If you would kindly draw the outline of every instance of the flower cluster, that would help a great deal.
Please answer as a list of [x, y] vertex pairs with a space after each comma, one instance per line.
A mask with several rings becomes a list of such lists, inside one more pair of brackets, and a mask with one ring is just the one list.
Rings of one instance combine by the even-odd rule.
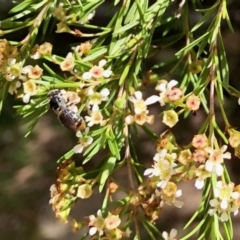
[[108, 78], [112, 75], [112, 71], [108, 69], [106, 71], [103, 67], [106, 65], [107, 61], [105, 59], [101, 59], [103, 60], [99, 61], [98, 65], [94, 65], [88, 72], [84, 72], [82, 75], [82, 77], [84, 80], [93, 79], [97, 79], [102, 77], [107, 78]]
[[117, 215], [110, 213], [105, 217], [103, 217], [101, 210], [97, 210], [97, 216], [91, 215], [89, 217], [89, 235], [93, 237], [91, 239], [120, 239], [125, 235], [126, 237], [126, 233], [122, 231], [118, 228], [121, 222], [119, 215]]
[[85, 199], [90, 197], [92, 194], [92, 184], [91, 180], [86, 180], [79, 176], [82, 172], [82, 168], [76, 168], [74, 163], [71, 159], [61, 164], [58, 168], [58, 177], [55, 184], [52, 185], [50, 189], [51, 195], [50, 203], [55, 213], [57, 218], [58, 218], [65, 223], [69, 222], [67, 219], [71, 209], [71, 207], [75, 202], [77, 198]]
[[[134, 122], [140, 125], [147, 123], [152, 124], [154, 121], [154, 115], [148, 116], [149, 110], [148, 112], [147, 106], [155, 103], [159, 102], [162, 107], [167, 103], [170, 104], [174, 104], [175, 106], [179, 106], [191, 111], [195, 111], [199, 109], [201, 101], [199, 97], [192, 94], [186, 98], [186, 102], [184, 106], [183, 102], [184, 98], [184, 93], [182, 89], [175, 87], [178, 83], [175, 79], [168, 82], [165, 80], [159, 80], [157, 85], [155, 89], [160, 92], [159, 96], [157, 95], [153, 95], [149, 97], [144, 101], [142, 98], [142, 93], [139, 91], [135, 91], [134, 96], [130, 96], [129, 99], [133, 104], [134, 111], [135, 115], [128, 115], [125, 119], [126, 124], [133, 124]], [[171, 110], [163, 111], [163, 118], [162, 122], [171, 128], [177, 123], [179, 119], [177, 113], [173, 109]]]
[[[13, 46], [5, 39], [0, 40], [0, 72], [4, 77], [10, 84], [8, 91], [12, 95], [20, 92], [19, 97], [22, 97], [24, 103], [28, 103], [30, 101], [30, 97], [37, 94], [40, 88], [36, 82], [36, 80], [40, 80], [43, 72], [43, 69], [37, 65], [33, 66], [31, 65], [23, 66], [24, 62], [19, 59], [19, 52], [17, 47]], [[34, 51], [33, 58], [37, 59], [40, 56], [46, 55], [51, 53], [52, 47], [51, 43], [45, 43], [40, 46], [37, 46]], [[23, 86], [23, 89], [20, 88]]]
[[146, 123], [153, 124], [154, 120], [154, 116], [152, 115], [149, 116], [148, 114], [149, 112], [147, 108], [147, 105], [149, 105], [153, 103], [150, 98], [149, 98], [144, 101], [142, 97], [142, 93], [140, 91], [136, 91], [134, 94], [134, 96], [131, 96], [127, 99], [133, 103], [134, 113], [134, 115], [129, 115], [125, 118], [125, 122], [130, 125], [131, 124], [135, 123], [134, 122], [140, 125], [142, 125]]
[[220, 216], [221, 221], [227, 221], [229, 218], [229, 213], [233, 212], [235, 216], [236, 215], [240, 206], [240, 191], [239, 186], [238, 186], [234, 188], [234, 183], [231, 182], [227, 184], [222, 181], [218, 181], [214, 190], [214, 199], [211, 199], [210, 202], [211, 207], [212, 207], [208, 212], [210, 215], [219, 214]]
[[[181, 196], [181, 190], [177, 190], [175, 182], [185, 179], [197, 178], [196, 179], [195, 185], [197, 189], [201, 189], [204, 187], [205, 179], [210, 178], [213, 174], [216, 176], [223, 176], [223, 165], [224, 159], [230, 159], [232, 155], [228, 152], [226, 152], [227, 146], [223, 145], [220, 149], [214, 149], [209, 146], [209, 142], [205, 134], [199, 134], [194, 136], [191, 144], [193, 148], [188, 148], [182, 151], [176, 143], [175, 139], [171, 133], [165, 132], [157, 142], [156, 148], [157, 152], [153, 158], [154, 162], [151, 168], [145, 170], [144, 175], [149, 177], [148, 188], [144, 187], [139, 190], [138, 195], [133, 198], [132, 202], [137, 205], [141, 204], [146, 213], [147, 216], [150, 216], [153, 221], [157, 218], [164, 203], [176, 206], [176, 207], [180, 207], [184, 204], [176, 200], [177, 197]], [[228, 220], [228, 213], [233, 212], [235, 216], [238, 212], [240, 197], [239, 189], [234, 187], [233, 183], [226, 184], [219, 180], [217, 187], [214, 191], [215, 198], [210, 201], [210, 204], [213, 208], [209, 210], [209, 214], [213, 215], [215, 213], [220, 214], [222, 222]], [[142, 203], [143, 198], [145, 202], [143, 205]]]
[[229, 140], [229, 144], [233, 149], [234, 147], [234, 155], [239, 158], [240, 158], [240, 132], [234, 129], [228, 129], [229, 137], [228, 142]]
[[181, 189], [177, 189], [177, 185], [173, 182], [168, 182], [164, 188], [156, 188], [155, 183], [151, 183], [151, 180], [150, 182], [146, 182], [140, 185], [137, 192], [132, 194], [131, 196], [130, 203], [135, 207], [141, 207], [144, 212], [145, 215], [148, 216], [151, 222], [155, 222], [159, 217], [161, 213], [162, 209], [165, 204], [177, 207], [177, 208], [181, 208], [183, 206], [183, 202], [177, 200], [176, 198], [180, 197], [182, 195], [182, 191]]
[[177, 230], [176, 229], [172, 229], [169, 234], [165, 231], [162, 233], [162, 236], [164, 240], [177, 240], [176, 236], [177, 234]]

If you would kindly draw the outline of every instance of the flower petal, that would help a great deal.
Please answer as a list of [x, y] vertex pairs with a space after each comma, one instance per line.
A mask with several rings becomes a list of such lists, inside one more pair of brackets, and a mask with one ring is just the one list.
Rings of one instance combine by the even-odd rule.
[[100, 93], [103, 97], [107, 97], [110, 93], [109, 89], [107, 88], [105, 88], [101, 90]]
[[228, 205], [228, 202], [226, 200], [222, 200], [220, 205], [221, 209], [225, 209], [223, 210], [227, 209]]
[[223, 172], [223, 170], [224, 170], [222, 165], [220, 164], [219, 163], [216, 167], [216, 172], [217, 176], [222, 176]]
[[205, 169], [210, 172], [212, 172], [213, 168], [213, 166], [212, 162], [208, 160], [205, 164]]
[[177, 234], [177, 230], [173, 228], [170, 232], [170, 236], [171, 238], [175, 238]]
[[145, 104], [148, 105], [150, 105], [160, 101], [160, 97], [156, 95], [153, 95], [151, 96], [145, 100]]
[[87, 79], [91, 79], [92, 78], [92, 74], [89, 72], [84, 72], [82, 76], [82, 77], [85, 81]]
[[170, 89], [171, 89], [178, 84], [178, 81], [174, 80], [172, 80], [167, 84], [167, 88]]
[[222, 218], [220, 218], [222, 222], [229, 220], [228, 219], [228, 214], [226, 212], [222, 212], [221, 217]]
[[106, 78], [108, 78], [112, 75], [112, 71], [110, 70], [104, 70], [102, 75]]
[[202, 189], [204, 185], [204, 180], [200, 178], [197, 178], [195, 182], [195, 187], [198, 189]]
[[107, 62], [105, 59], [103, 59], [99, 61], [98, 66], [101, 67], [105, 66]]
[[153, 173], [153, 169], [151, 168], [145, 170], [143, 175], [145, 175], [143, 176], [149, 175]]
[[97, 232], [97, 228], [95, 227], [91, 227], [89, 230], [89, 235], [92, 236]]
[[76, 153], [81, 153], [83, 150], [83, 145], [81, 144], [77, 144], [77, 145], [73, 147], [73, 151]]
[[134, 94], [137, 100], [141, 100], [142, 98], [142, 92], [140, 91], [136, 91]]

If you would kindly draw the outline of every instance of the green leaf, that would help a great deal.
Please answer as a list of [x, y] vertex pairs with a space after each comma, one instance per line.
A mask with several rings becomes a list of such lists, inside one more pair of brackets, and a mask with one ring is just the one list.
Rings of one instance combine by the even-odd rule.
[[134, 0], [134, 1], [136, 4], [140, 19], [142, 23], [143, 26], [146, 22], [145, 18], [145, 14], [143, 10], [142, 6], [139, 2], [138, 0]]
[[25, 0], [19, 4], [11, 9], [9, 12], [11, 15], [11, 13], [15, 13], [21, 11], [29, 6], [33, 1], [31, 0]]
[[114, 6], [115, 6], [122, 0], [114, 0]]
[[180, 57], [181, 56], [178, 56], [174, 55], [174, 56], [158, 63], [154, 65], [153, 66], [151, 69], [157, 69], [162, 67], [166, 67], [165, 66], [173, 63], [177, 61]]
[[[158, 44], [158, 45], [160, 44], [161, 45], [161, 49], [163, 49], [172, 45], [180, 40], [184, 37], [184, 33], [178, 33], [180, 34], [171, 35], [167, 37], [163, 37], [157, 41], [154, 41], [154, 44]], [[167, 61], [169, 59], [168, 57]]]
[[97, 59], [102, 56], [106, 53], [107, 53], [107, 48], [104, 46], [101, 47], [92, 49], [89, 53], [88, 56], [87, 56], [81, 61], [85, 62], [92, 61], [96, 59]]
[[69, 151], [57, 160], [57, 163], [61, 163], [66, 160], [70, 159], [75, 153], [72, 148], [70, 151]]
[[194, 229], [187, 234], [182, 238], [179, 239], [181, 240], [185, 240], [189, 238], [194, 235], [198, 230], [199, 232], [199, 230], [203, 224], [204, 224], [206, 220], [206, 216], [207, 216], [209, 215], [205, 215], [203, 219], [196, 225], [198, 226], [194, 226]]
[[205, 23], [207, 23], [211, 17], [212, 13], [213, 15], [213, 10], [215, 9], [210, 10], [212, 11], [207, 11], [205, 15], [204, 13], [204, 15], [199, 22], [195, 24], [193, 28], [192, 27], [191, 32], [194, 32], [195, 31]]
[[88, 133], [88, 136], [94, 137], [99, 135], [103, 133], [105, 130], [106, 132], [106, 128], [108, 127], [102, 127], [100, 128], [99, 128]]
[[113, 48], [109, 49], [109, 56], [111, 56], [117, 53], [118, 51], [118, 53], [122, 50], [120, 49], [124, 49], [124, 48], [131, 38], [131, 35], [127, 35], [126, 37], [123, 37], [116, 41], [116, 43], [111, 47]]
[[155, 141], [159, 139], [159, 136], [156, 135], [158, 134], [156, 134], [150, 130], [147, 126], [143, 125], [141, 127], [144, 132], [153, 140]]
[[177, 55], [178, 56], [183, 54], [183, 52], [186, 52], [190, 50], [195, 46], [203, 39], [209, 35], [209, 32], [207, 32], [200, 37], [189, 44], [185, 47], [183, 48], [174, 55]]
[[204, 188], [202, 195], [201, 203], [200, 205], [191, 218], [185, 225], [183, 229], [185, 230], [186, 229], [194, 222], [199, 215], [206, 207], [206, 201], [210, 194], [211, 186], [210, 184], [205, 183]]
[[229, 70], [228, 63], [224, 46], [223, 40], [221, 35], [219, 32], [218, 39], [218, 46], [219, 50], [218, 53], [219, 61], [219, 65], [221, 77], [223, 83], [225, 88], [228, 88], [229, 84]]
[[131, 57], [128, 62], [125, 66], [125, 67], [122, 74], [121, 75], [120, 79], [119, 80], [119, 86], [121, 86], [127, 77], [129, 73], [131, 66], [132, 66], [133, 58]]
[[86, 156], [83, 162], [83, 164], [85, 164], [102, 148], [103, 148], [104, 145], [106, 140], [105, 134], [103, 134], [97, 139], [84, 151], [83, 156]]
[[[225, 222], [223, 222], [224, 231], [226, 239], [228, 240], [232, 240], [233, 238], [233, 233], [231, 232], [231, 228], [229, 224], [229, 221]], [[229, 218], [231, 218], [230, 214], [229, 213]]]
[[224, 13], [226, 14], [225, 18], [229, 28], [233, 33], [234, 31], [233, 26], [232, 25], [227, 11]]
[[9, 82], [4, 80], [3, 76], [0, 76], [0, 86], [1, 84], [0, 93], [0, 115], [3, 107], [3, 104], [5, 100], [6, 96], [8, 92], [9, 86]]
[[108, 139], [107, 142], [110, 150], [113, 155], [118, 159], [120, 159], [120, 155], [117, 143], [115, 139]]
[[128, 30], [133, 28], [139, 24], [139, 21], [134, 21], [136, 22], [132, 22], [124, 26], [113, 32], [113, 35], [118, 35], [119, 33], [126, 32]]
[[31, 10], [29, 9], [24, 10], [26, 11], [21, 11], [21, 12], [15, 15], [14, 16], [7, 19], [5, 19], [1, 22], [4, 23], [2, 22], [16, 21], [14, 20], [19, 19], [26, 16], [30, 14], [34, 14], [32, 13], [42, 7], [45, 3], [47, 1], [42, 1], [36, 4], [32, 5], [31, 6]]
[[[209, 220], [210, 221], [206, 221], [204, 225], [202, 225], [202, 226], [199, 230], [198, 238], [197, 238], [198, 240], [205, 239], [203, 240], [208, 239], [208, 236], [210, 236], [211, 230], [211, 221]], [[208, 214], [207, 212], [206, 214]]]
[[48, 76], [43, 76], [42, 79], [49, 81], [54, 83], [54, 81], [58, 81], [62, 82], [66, 80], [65, 79], [61, 77], [61, 76], [55, 73], [47, 64], [43, 63], [43, 65], [45, 69], [52, 77]]
[[226, 144], [228, 144], [228, 140], [226, 136], [227, 135], [223, 133], [217, 124], [215, 120], [211, 120], [213, 121], [211, 122], [217, 132], [221, 137], [225, 143]]
[[136, 21], [138, 18], [139, 20], [139, 15], [137, 9], [136, 3], [134, 2], [132, 2], [131, 7], [126, 16], [124, 20], [124, 24], [126, 24]]
[[196, 9], [197, 12], [208, 12], [214, 9], [219, 6], [219, 2], [220, 4], [219, 0], [217, 0], [212, 6], [206, 9]]
[[103, 168], [102, 168], [103, 170], [101, 174], [100, 182], [99, 187], [99, 192], [103, 192], [102, 191], [109, 176], [111, 175], [116, 163], [117, 159], [114, 157], [110, 157], [107, 161]]
[[[152, 240], [156, 240], [157, 239], [154, 235], [152, 231], [153, 230], [149, 228], [149, 225], [147, 225], [148, 220], [147, 222], [145, 219], [141, 219], [142, 221], [141, 222], [143, 225], [148, 234]], [[136, 239], [137, 240], [138, 240], [137, 236]]]
[[26, 20], [24, 21], [18, 21], [12, 22], [14, 21], [10, 21], [4, 22], [6, 21], [0, 21], [0, 25], [1, 29], [13, 29], [17, 30], [28, 27], [28, 26], [32, 25], [32, 21], [30, 20]]

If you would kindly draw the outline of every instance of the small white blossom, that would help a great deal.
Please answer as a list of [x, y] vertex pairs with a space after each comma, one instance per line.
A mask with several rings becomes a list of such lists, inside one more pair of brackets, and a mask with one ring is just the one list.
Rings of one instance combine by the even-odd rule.
[[128, 97], [129, 101], [133, 102], [134, 106], [134, 110], [135, 114], [142, 114], [140, 113], [144, 112], [148, 113], [147, 106], [147, 105], [152, 104], [151, 101], [148, 100], [144, 101], [142, 97], [142, 92], [138, 91], [136, 91], [133, 96]]
[[85, 148], [90, 145], [91, 145], [92, 141], [93, 143], [93, 138], [89, 137], [85, 137], [87, 138], [80, 138], [79, 141], [79, 145], [78, 143], [75, 147], [74, 145], [73, 151], [76, 153], [81, 153], [83, 150]]
[[91, 68], [88, 72], [84, 72], [82, 76], [83, 79], [86, 80], [94, 78], [96, 79], [102, 77], [108, 78], [112, 75], [112, 71], [108, 69], [106, 70], [104, 70], [103, 66], [106, 64], [106, 60], [104, 59], [99, 62], [98, 66], [96, 66], [96, 65]]
[[88, 97], [89, 97], [88, 102], [89, 105], [92, 105], [92, 112], [97, 112], [99, 110], [99, 106], [102, 102], [103, 101], [107, 101], [108, 99], [108, 95], [109, 97], [110, 92], [107, 88], [103, 88], [100, 92], [93, 92], [95, 91], [91, 88], [90, 88], [87, 93]]
[[205, 169], [210, 172], [212, 173], [216, 173], [219, 177], [220, 176], [223, 174], [223, 168], [222, 163], [224, 162], [224, 158], [229, 159], [231, 158], [231, 154], [229, 152], [225, 152], [227, 148], [227, 147], [225, 144], [220, 150], [218, 149], [206, 148], [206, 151], [210, 154], [208, 159], [205, 164]]
[[162, 234], [162, 236], [164, 240], [176, 240], [177, 232], [177, 230], [175, 229], [171, 229], [170, 234], [168, 234], [165, 230]]
[[103, 236], [104, 231], [103, 230], [105, 226], [104, 219], [102, 216], [102, 214], [101, 210], [98, 210], [97, 213], [97, 217], [93, 216], [95, 215], [91, 215], [89, 216], [90, 224], [89, 235], [92, 236], [98, 232], [99, 232], [100, 237], [102, 234]]
[[8, 91], [11, 95], [16, 94], [17, 94], [18, 90], [17, 89], [21, 87], [21, 82], [19, 81], [12, 81], [10, 84]]
[[198, 177], [195, 182], [195, 187], [198, 189], [202, 189], [204, 186], [204, 181], [205, 179], [210, 177], [211, 175], [211, 173], [205, 170], [205, 166], [204, 165], [200, 165], [202, 166], [199, 166], [196, 172], [196, 176]]
[[90, 116], [85, 116], [86, 123], [87, 121], [88, 123], [87, 125], [90, 127], [96, 124], [100, 124], [102, 126], [104, 124], [103, 117], [102, 113], [99, 111], [93, 111], [95, 112], [91, 112]]
[[175, 153], [169, 154], [166, 149], [164, 149], [157, 153], [156, 153], [153, 159], [154, 161], [154, 165], [153, 163], [152, 168], [149, 168], [144, 171], [144, 175], [147, 176], [151, 177], [149, 178], [155, 177], [159, 177], [159, 180], [156, 186], [164, 189], [171, 177], [175, 172], [174, 167], [178, 166], [177, 165], [174, 161], [176, 160], [177, 156]]

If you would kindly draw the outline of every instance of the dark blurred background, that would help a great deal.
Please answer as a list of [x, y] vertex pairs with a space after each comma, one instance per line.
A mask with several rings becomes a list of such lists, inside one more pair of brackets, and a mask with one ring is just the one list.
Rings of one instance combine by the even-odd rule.
[[[56, 160], [75, 145], [77, 140], [73, 133], [62, 127], [53, 112], [48, 112], [38, 123], [30, 136], [24, 139], [26, 129], [21, 118], [16, 115], [12, 106], [19, 103], [10, 96], [5, 103], [0, 119], [0, 226], [0, 240], [7, 240], [13, 239], [22, 240], [32, 239], [37, 240], [79, 240], [79, 234], [72, 233], [70, 225], [61, 223], [56, 219], [49, 203], [49, 187], [54, 183], [56, 175]], [[230, 83], [235, 87], [240, 89], [239, 71], [240, 67], [240, 0], [229, 1], [229, 13], [235, 32], [231, 32], [223, 21], [222, 28], [222, 34], [224, 39], [230, 71]], [[193, 182], [180, 183], [179, 187], [184, 191], [181, 199], [186, 203], [181, 210], [169, 206], [164, 210], [158, 225], [159, 229], [168, 231], [172, 228], [178, 228], [180, 237], [182, 234], [181, 229], [200, 203], [201, 191], [196, 190]], [[192, 116], [180, 123], [174, 128], [179, 144], [184, 144], [189, 142], [194, 134], [196, 134], [205, 116], [200, 110], [196, 116]], [[143, 162], [150, 165], [155, 152], [155, 143], [141, 131], [139, 137], [135, 138], [137, 152]], [[102, 196], [94, 195], [90, 199], [77, 204], [74, 208], [72, 214], [79, 219], [97, 211]], [[227, 95], [225, 104], [232, 126], [240, 128], [240, 108], [237, 103], [237, 99]], [[56, 38], [56, 34], [51, 35], [55, 50], [61, 52], [63, 56], [69, 51], [68, 44], [78, 41], [64, 34], [58, 34]], [[240, 184], [240, 160], [234, 158], [226, 163], [232, 178], [236, 184]], [[112, 14], [106, 15], [107, 3], [98, 10], [92, 23], [104, 25], [110, 20]], [[0, 0], [0, 19], [4, 19], [7, 15], [11, 1], [5, 0]], [[240, 239], [240, 230], [239, 226], [240, 216], [235, 216], [233, 220], [235, 234], [234, 239]], [[150, 128], [159, 134], [165, 129], [159, 120]], [[117, 177], [120, 182], [126, 180], [126, 171], [122, 170]], [[175, 49], [168, 49], [161, 53], [161, 58], [165, 58]], [[159, 110], [159, 105], [150, 107], [150, 111], [157, 115]], [[192, 11], [191, 16], [194, 22], [199, 19], [199, 15]], [[24, 36], [24, 31], [13, 36], [20, 41]], [[73, 157], [77, 164], [81, 164], [81, 154]], [[202, 1], [206, 8], [216, 1]], [[177, 5], [173, 5], [169, 12], [173, 12], [177, 9]], [[149, 88], [146, 93], [147, 96], [153, 90]], [[173, 77], [178, 80], [177, 76]]]

